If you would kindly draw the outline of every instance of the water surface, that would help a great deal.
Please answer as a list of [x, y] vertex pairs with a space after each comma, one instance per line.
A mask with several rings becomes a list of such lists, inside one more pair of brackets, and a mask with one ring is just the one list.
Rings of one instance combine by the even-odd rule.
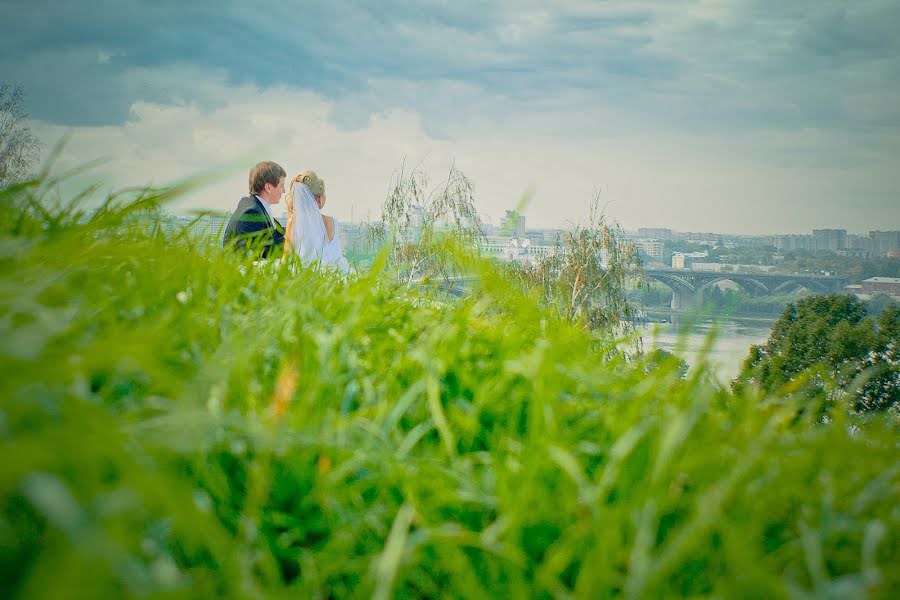
[[645, 349], [660, 348], [678, 355], [690, 365], [697, 363], [709, 341], [710, 335], [714, 335], [707, 359], [714, 367], [720, 380], [725, 381], [730, 380], [738, 374], [751, 345], [764, 343], [768, 337], [775, 320], [764, 318], [693, 319], [683, 315], [674, 314], [669, 322], [644, 325], [640, 327]]

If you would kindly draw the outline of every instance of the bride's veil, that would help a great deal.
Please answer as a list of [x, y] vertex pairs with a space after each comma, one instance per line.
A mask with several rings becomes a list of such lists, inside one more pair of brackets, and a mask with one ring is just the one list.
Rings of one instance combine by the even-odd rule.
[[304, 264], [308, 264], [314, 261], [321, 259], [327, 238], [324, 222], [314, 197], [309, 188], [303, 183], [295, 182], [293, 190], [293, 209], [295, 220], [294, 226], [291, 232], [291, 245]]

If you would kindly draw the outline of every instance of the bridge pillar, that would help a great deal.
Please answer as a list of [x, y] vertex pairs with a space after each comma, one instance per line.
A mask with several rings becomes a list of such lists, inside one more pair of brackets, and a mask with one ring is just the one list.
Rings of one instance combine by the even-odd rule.
[[680, 289], [673, 289], [671, 308], [673, 311], [677, 311], [687, 309], [696, 304], [698, 294], [695, 293], [688, 290]]

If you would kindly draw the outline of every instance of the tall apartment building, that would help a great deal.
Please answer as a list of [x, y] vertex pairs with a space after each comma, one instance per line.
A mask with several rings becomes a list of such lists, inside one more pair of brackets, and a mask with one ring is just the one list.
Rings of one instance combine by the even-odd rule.
[[661, 262], [663, 257], [663, 241], [656, 239], [639, 239], [634, 242], [637, 249], [643, 254], [655, 261]]
[[835, 251], [847, 249], [847, 231], [843, 229], [820, 229], [818, 230], [813, 230], [814, 250], [828, 250]]
[[900, 250], [900, 231], [869, 231], [869, 237], [871, 245], [870, 251], [875, 255], [883, 256], [895, 250]]
[[521, 239], [525, 239], [525, 216], [515, 210], [506, 210], [505, 215], [501, 220], [501, 227], [502, 235], [514, 238]]
[[848, 234], [847, 241], [847, 249], [855, 251], [863, 251], [871, 253], [873, 248], [873, 244], [871, 238], [865, 235]]
[[788, 234], [784, 235], [777, 235], [773, 236], [773, 244], [776, 249], [780, 251], [813, 250], [813, 237], [809, 235], [797, 234]]

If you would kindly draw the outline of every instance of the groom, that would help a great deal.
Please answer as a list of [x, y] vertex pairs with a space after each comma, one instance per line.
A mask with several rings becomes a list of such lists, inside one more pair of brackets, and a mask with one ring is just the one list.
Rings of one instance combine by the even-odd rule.
[[284, 231], [272, 215], [272, 207], [279, 202], [285, 191], [284, 187], [286, 172], [279, 164], [269, 161], [265, 161], [257, 164], [251, 171], [249, 177], [249, 187], [250, 195], [241, 199], [225, 230], [223, 243], [226, 247], [232, 242], [234, 247], [243, 250], [251, 248], [257, 256], [264, 258], [279, 254], [284, 244]]

